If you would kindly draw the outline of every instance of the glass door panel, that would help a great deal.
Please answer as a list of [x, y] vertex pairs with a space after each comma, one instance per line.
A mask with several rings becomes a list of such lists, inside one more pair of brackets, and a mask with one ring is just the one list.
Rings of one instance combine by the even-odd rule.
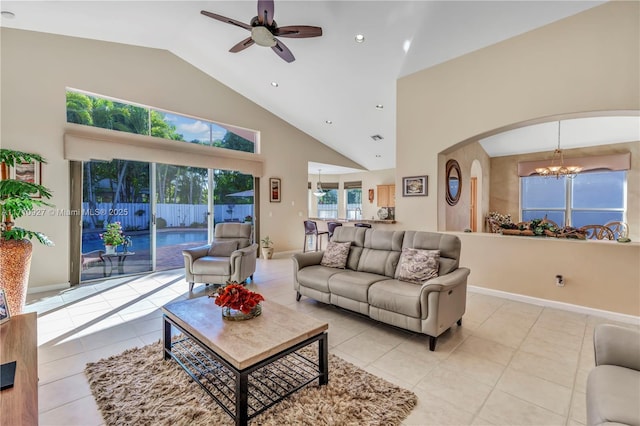
[[156, 164], [156, 218], [155, 222], [156, 260], [156, 270], [165, 270], [185, 267], [181, 250], [208, 244], [208, 220], [209, 214], [208, 201], [208, 170], [201, 168]]
[[[80, 280], [84, 281], [152, 271], [150, 232], [150, 163], [122, 160], [114, 160], [110, 162], [92, 161], [83, 163], [82, 231], [81, 250], [81, 271]], [[115, 249], [115, 254], [108, 254], [105, 245], [104, 234], [108, 224], [120, 224], [122, 239]]]
[[252, 175], [242, 174], [236, 171], [214, 170], [214, 180], [215, 184], [214, 197], [214, 219], [215, 223], [226, 222], [240, 222], [253, 223], [255, 215], [254, 208], [254, 180]]

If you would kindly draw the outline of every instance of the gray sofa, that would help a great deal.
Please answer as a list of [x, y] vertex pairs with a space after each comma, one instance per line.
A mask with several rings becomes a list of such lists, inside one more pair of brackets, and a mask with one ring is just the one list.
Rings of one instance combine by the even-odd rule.
[[253, 277], [256, 267], [258, 244], [252, 243], [252, 225], [241, 223], [218, 223], [214, 230], [214, 238], [210, 244], [190, 249], [183, 250], [185, 269], [185, 278], [189, 285], [189, 290], [192, 291], [195, 283], [224, 284], [228, 281], [234, 281], [240, 283], [245, 282], [249, 277], [253, 282]]
[[599, 324], [594, 331], [594, 346], [596, 367], [588, 374], [586, 399], [587, 405], [587, 422], [588, 426], [603, 425], [627, 425], [640, 426], [640, 331], [610, 324]]
[[[462, 317], [465, 311], [467, 278], [471, 270], [459, 266], [461, 243], [459, 238], [453, 235], [429, 232], [407, 231], [392, 231], [343, 226], [335, 229], [331, 242], [349, 242], [350, 246], [345, 269], [321, 265], [324, 251], [293, 254], [294, 274], [294, 285], [298, 302], [303, 295], [327, 304], [331, 304], [366, 315], [375, 320], [429, 336], [429, 349], [435, 350], [437, 338], [455, 323], [462, 324]], [[395, 279], [396, 270], [404, 248], [440, 250], [438, 276], [420, 284]]]

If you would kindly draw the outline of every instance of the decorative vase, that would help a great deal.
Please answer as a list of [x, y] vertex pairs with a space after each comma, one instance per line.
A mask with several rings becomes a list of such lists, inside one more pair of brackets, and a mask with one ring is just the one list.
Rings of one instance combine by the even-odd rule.
[[116, 250], [117, 246], [113, 245], [105, 245], [105, 254], [110, 255], [116, 254]]
[[265, 247], [261, 248], [262, 255], [264, 259], [271, 259], [273, 255], [274, 249], [272, 248], [263, 248]]
[[22, 314], [26, 300], [26, 294], [29, 278], [30, 266], [32, 255], [32, 243], [28, 240], [24, 239], [22, 240], [0, 240], [0, 287], [5, 290], [7, 304], [11, 315]]
[[240, 310], [233, 309], [227, 306], [222, 308], [222, 315], [223, 319], [231, 321], [239, 321], [251, 319], [260, 315], [262, 311], [261, 304], [257, 304], [249, 313], [244, 313]]

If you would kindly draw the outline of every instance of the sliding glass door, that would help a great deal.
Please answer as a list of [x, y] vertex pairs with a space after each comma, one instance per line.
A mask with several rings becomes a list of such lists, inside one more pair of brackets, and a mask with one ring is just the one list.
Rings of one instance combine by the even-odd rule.
[[[102, 278], [150, 271], [153, 269], [151, 243], [150, 163], [114, 159], [110, 162], [92, 161], [83, 163], [81, 256], [80, 265], [80, 280], [84, 281]], [[105, 239], [105, 230], [110, 226], [121, 233], [114, 253], [108, 252]]]
[[[72, 176], [78, 176], [82, 168], [82, 211], [79, 274], [74, 276], [81, 282], [160, 270], [178, 269], [184, 266], [182, 250], [207, 244], [212, 238], [214, 223], [225, 222], [254, 222], [254, 180], [252, 176], [236, 172], [122, 160], [107, 161], [91, 161], [80, 164]], [[108, 239], [105, 234], [106, 229], [116, 227], [119, 237], [115, 249], [107, 249]], [[72, 241], [78, 234], [72, 233]]]
[[209, 241], [208, 230], [210, 213], [208, 202], [210, 192], [209, 187], [208, 170], [201, 168], [156, 164], [155, 228], [156, 270], [165, 270], [183, 267], [184, 263], [182, 252], [183, 249], [204, 245]]

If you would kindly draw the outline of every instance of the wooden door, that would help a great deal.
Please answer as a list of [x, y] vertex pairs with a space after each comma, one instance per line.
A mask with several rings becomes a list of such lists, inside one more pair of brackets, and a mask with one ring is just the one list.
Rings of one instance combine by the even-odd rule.
[[477, 232], [477, 177], [470, 177], [470, 192], [471, 196], [470, 203], [470, 228], [472, 232]]

